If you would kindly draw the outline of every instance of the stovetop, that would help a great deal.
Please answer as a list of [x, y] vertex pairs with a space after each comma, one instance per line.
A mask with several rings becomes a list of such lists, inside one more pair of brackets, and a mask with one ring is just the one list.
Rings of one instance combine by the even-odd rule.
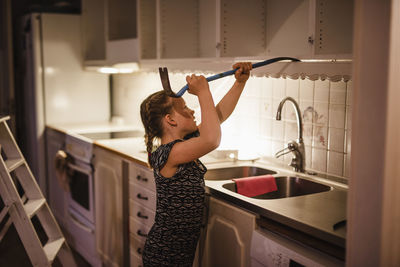
[[90, 164], [92, 158], [93, 142], [97, 140], [108, 140], [121, 138], [143, 137], [144, 135], [143, 131], [139, 130], [127, 130], [125, 131], [109, 131], [89, 132], [85, 132], [73, 134], [68, 134], [66, 137], [66, 152], [70, 155], [79, 160]]
[[102, 132], [82, 133], [78, 134], [92, 140], [99, 140], [116, 139], [120, 138], [139, 137], [143, 137], [144, 135], [145, 134], [141, 131], [137, 130], [133, 130], [129, 131], [110, 131]]

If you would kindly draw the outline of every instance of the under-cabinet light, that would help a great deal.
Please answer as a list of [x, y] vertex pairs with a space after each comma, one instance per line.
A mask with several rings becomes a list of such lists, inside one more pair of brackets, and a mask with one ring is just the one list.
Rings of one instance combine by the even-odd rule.
[[86, 67], [87, 70], [96, 70], [97, 72], [109, 74], [124, 73], [132, 73], [136, 71], [139, 71], [139, 65], [136, 63], [121, 63], [113, 65], [110, 67]]
[[98, 72], [103, 73], [110, 74], [114, 74], [119, 72], [118, 69], [111, 67], [99, 67], [101, 68], [97, 69]]

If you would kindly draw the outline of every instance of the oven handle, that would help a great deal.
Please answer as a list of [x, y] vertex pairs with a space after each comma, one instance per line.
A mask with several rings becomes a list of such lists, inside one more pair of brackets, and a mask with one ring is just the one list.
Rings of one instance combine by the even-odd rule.
[[69, 211], [69, 214], [72, 220], [76, 225], [82, 229], [87, 232], [92, 233], [94, 232], [94, 230], [85, 225], [76, 218], [74, 214]]

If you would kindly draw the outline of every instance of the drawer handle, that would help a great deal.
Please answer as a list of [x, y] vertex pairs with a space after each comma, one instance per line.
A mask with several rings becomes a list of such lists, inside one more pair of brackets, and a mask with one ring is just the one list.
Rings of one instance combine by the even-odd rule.
[[148, 219], [148, 216], [144, 215], [139, 211], [137, 214], [137, 215], [139, 218]]
[[143, 231], [139, 230], [137, 232], [138, 235], [143, 237], [147, 237], [147, 234], [141, 232]]
[[149, 180], [145, 177], [143, 177], [139, 175], [137, 175], [137, 180], [146, 182]]
[[143, 196], [139, 193], [138, 195], [137, 193], [137, 198], [145, 200], [148, 200], [148, 197], [144, 196]]
[[142, 254], [142, 250], [139, 246], [139, 248], [137, 248], [137, 253], [141, 255]]

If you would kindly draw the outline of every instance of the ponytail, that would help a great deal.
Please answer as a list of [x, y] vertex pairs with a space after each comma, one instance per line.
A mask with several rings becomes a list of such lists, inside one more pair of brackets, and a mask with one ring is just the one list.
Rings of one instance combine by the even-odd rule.
[[171, 112], [172, 107], [172, 103], [169, 96], [163, 91], [159, 91], [154, 93], [149, 96], [141, 103], [140, 110], [141, 119], [145, 130], [145, 140], [146, 148], [148, 155], [148, 161], [151, 167], [153, 167], [151, 161], [151, 154], [153, 151], [154, 146], [154, 142], [156, 138], [161, 138], [163, 133], [162, 124], [162, 120], [165, 115]]

